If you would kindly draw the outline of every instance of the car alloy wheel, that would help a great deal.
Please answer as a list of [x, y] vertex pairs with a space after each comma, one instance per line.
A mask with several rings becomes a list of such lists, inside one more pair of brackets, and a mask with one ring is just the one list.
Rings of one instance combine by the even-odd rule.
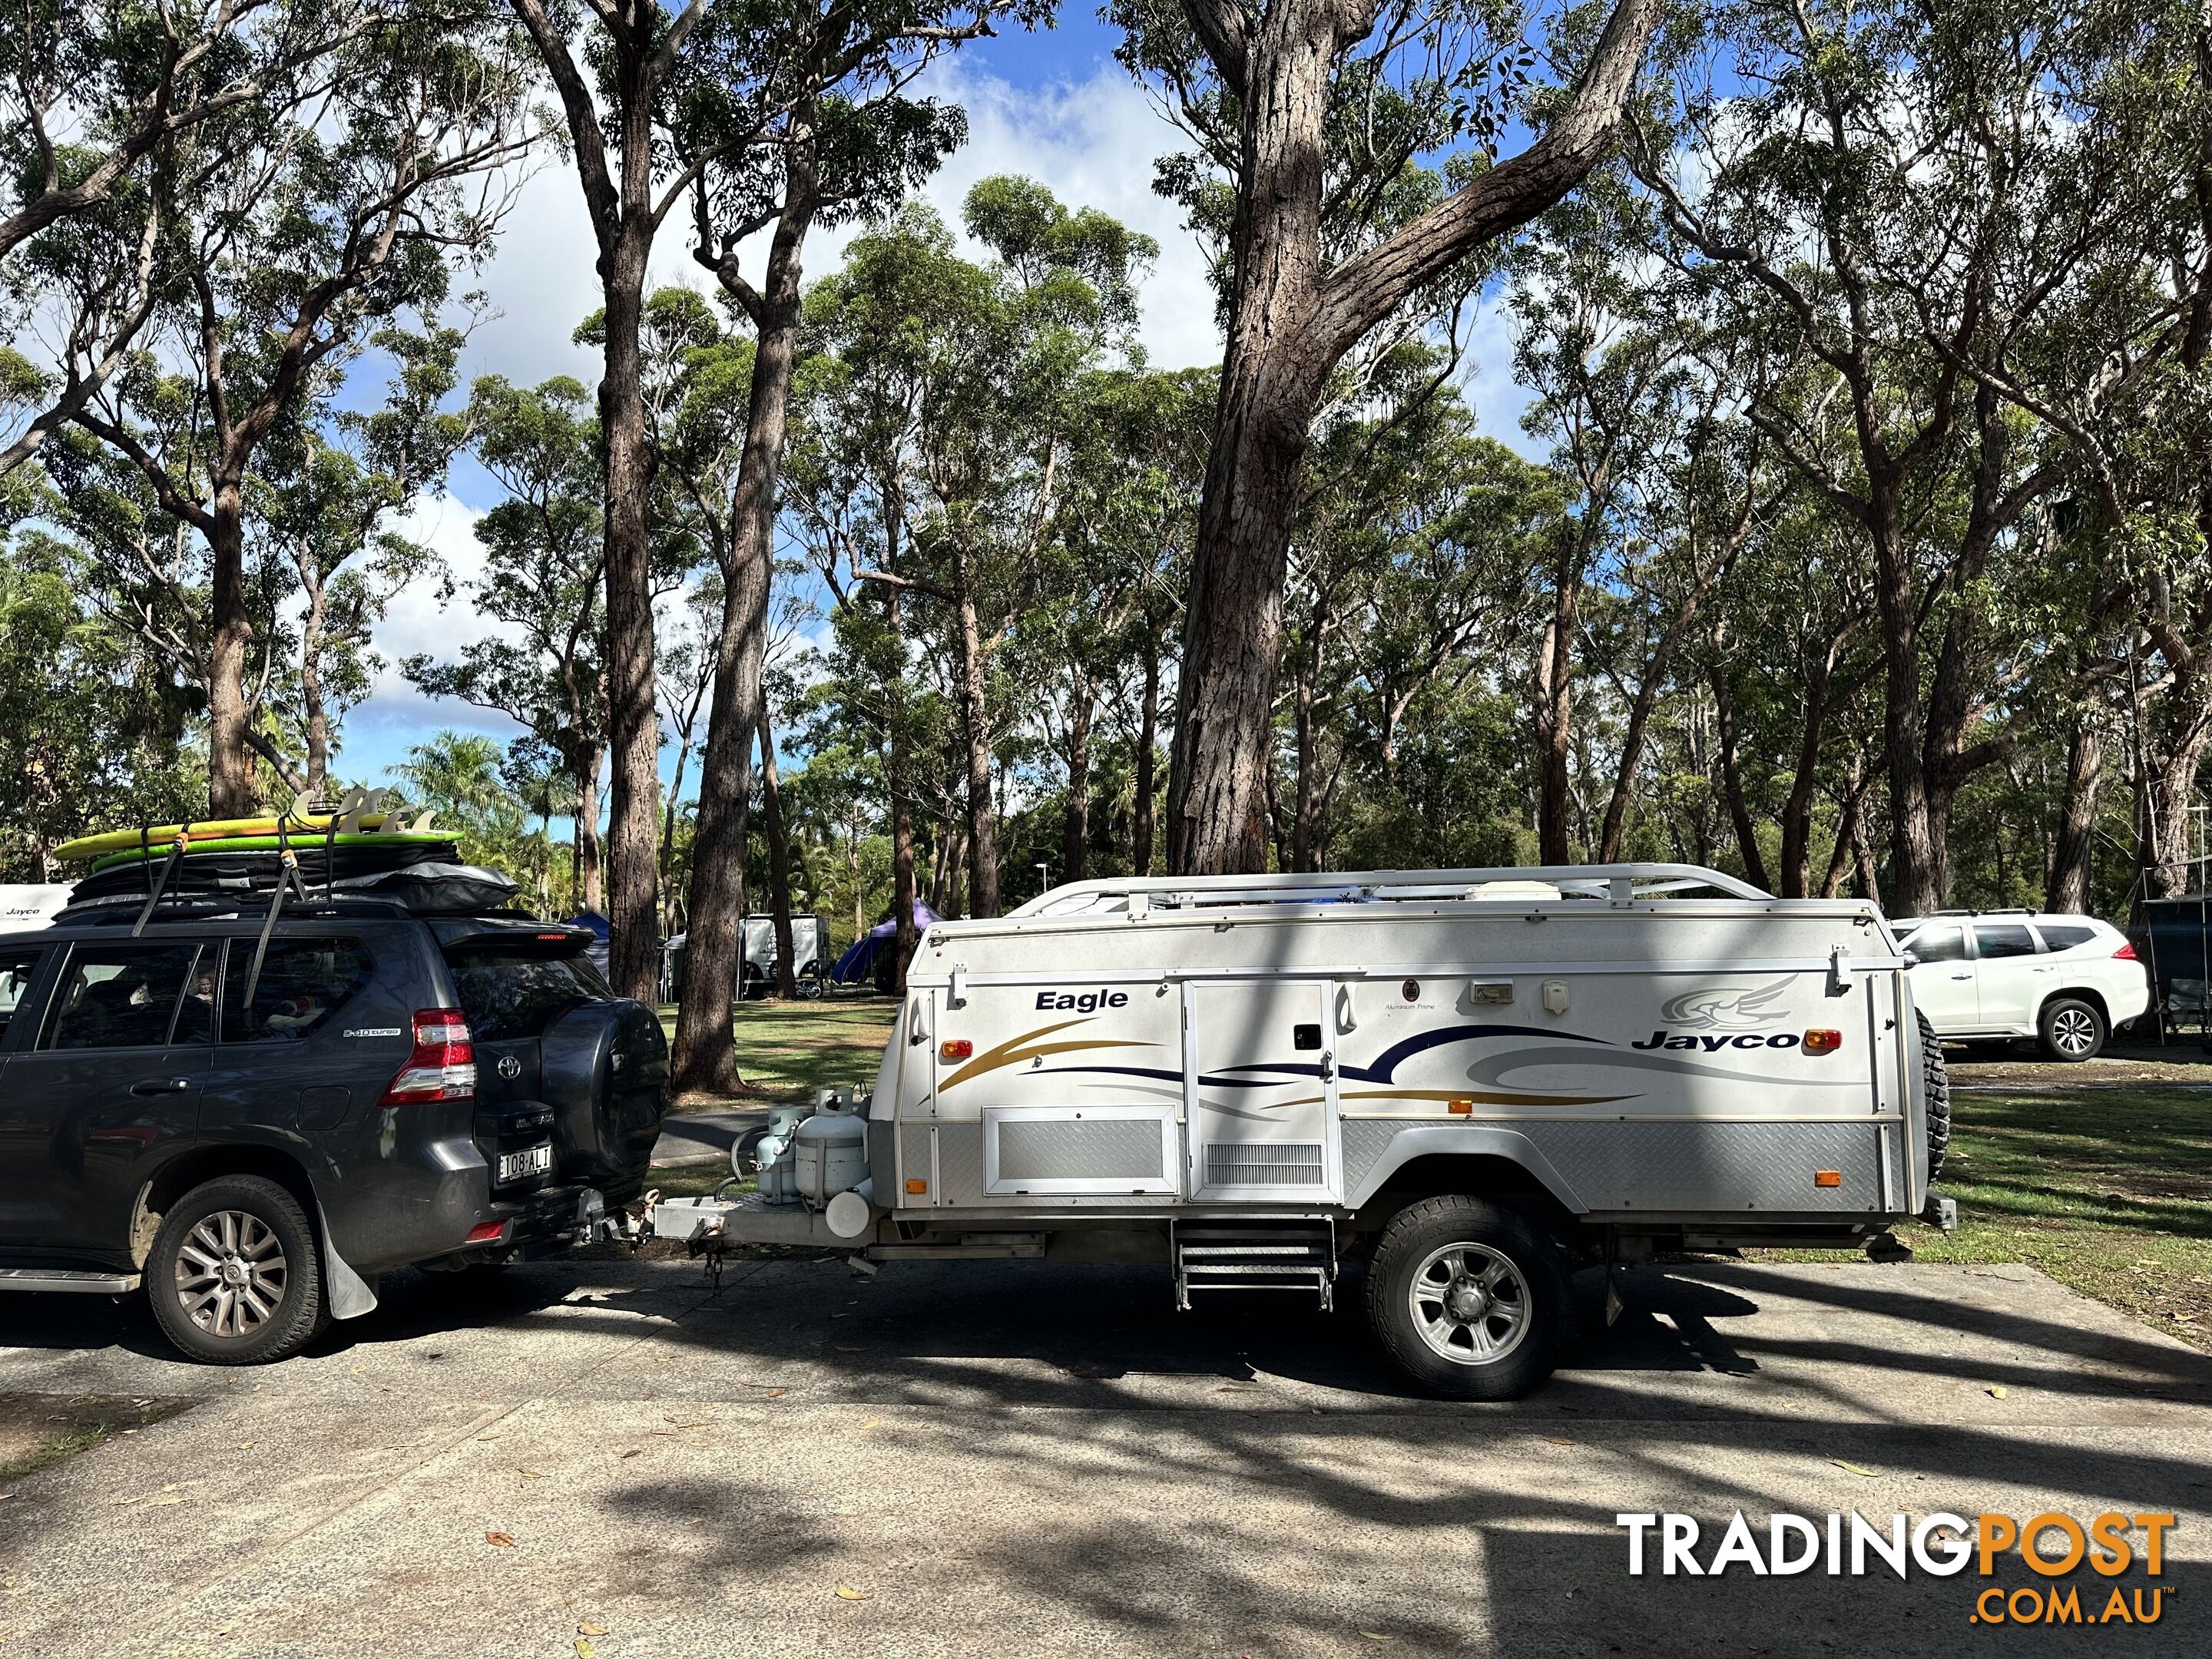
[[288, 1280], [288, 1262], [279, 1237], [264, 1221], [247, 1212], [232, 1209], [215, 1212], [197, 1223], [178, 1249], [174, 1273], [175, 1292], [185, 1317], [208, 1335], [221, 1339], [242, 1339], [257, 1334], [283, 1305]]
[[2076, 1006], [2067, 1006], [2057, 1011], [2051, 1022], [2051, 1037], [2054, 1045], [2068, 1054], [2082, 1055], [2092, 1052], [2097, 1045], [2098, 1035], [2094, 1018], [2088, 1011]]

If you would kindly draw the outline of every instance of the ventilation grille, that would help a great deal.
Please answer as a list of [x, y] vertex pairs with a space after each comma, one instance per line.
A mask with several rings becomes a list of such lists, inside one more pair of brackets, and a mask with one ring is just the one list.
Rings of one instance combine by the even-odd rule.
[[1206, 1150], [1207, 1186], [1213, 1187], [1243, 1185], [1274, 1187], [1320, 1186], [1324, 1183], [1322, 1146], [1317, 1143], [1210, 1143]]

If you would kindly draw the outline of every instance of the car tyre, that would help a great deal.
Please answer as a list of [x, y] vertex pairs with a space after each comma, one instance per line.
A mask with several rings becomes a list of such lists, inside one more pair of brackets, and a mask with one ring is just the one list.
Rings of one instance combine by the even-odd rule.
[[145, 1283], [155, 1318], [172, 1343], [190, 1358], [211, 1364], [243, 1365], [270, 1363], [289, 1356], [308, 1343], [327, 1322], [318, 1239], [299, 1201], [285, 1187], [261, 1176], [230, 1176], [204, 1182], [172, 1205], [164, 1217], [146, 1264]]
[[2051, 1059], [2065, 1063], [2076, 1063], [2094, 1058], [2101, 1051], [2110, 1032], [2103, 1012], [2094, 1004], [2080, 997], [2063, 995], [2052, 999], [2044, 1006], [2039, 1021], [2039, 1040], [2044, 1053]]
[[1916, 1016], [1921, 1044], [1928, 1153], [1928, 1179], [1931, 1183], [1939, 1177], [1946, 1160], [1952, 1125], [1952, 1109], [1947, 1066], [1941, 1042], [1927, 1014], [1916, 1009]]
[[1418, 1200], [1394, 1216], [1377, 1243], [1366, 1277], [1369, 1319], [1378, 1340], [1397, 1366], [1422, 1388], [1445, 1398], [1506, 1401], [1522, 1397], [1548, 1379], [1571, 1334], [1573, 1314], [1567, 1262], [1561, 1249], [1518, 1212], [1474, 1197], [1453, 1194]]

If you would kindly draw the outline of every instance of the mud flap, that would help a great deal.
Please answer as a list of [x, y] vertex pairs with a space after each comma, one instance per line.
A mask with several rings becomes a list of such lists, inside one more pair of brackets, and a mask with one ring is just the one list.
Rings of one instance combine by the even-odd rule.
[[318, 1219], [321, 1235], [325, 1296], [332, 1319], [341, 1321], [350, 1320], [374, 1311], [379, 1304], [374, 1290], [343, 1260], [335, 1249], [325, 1212], [318, 1203]]

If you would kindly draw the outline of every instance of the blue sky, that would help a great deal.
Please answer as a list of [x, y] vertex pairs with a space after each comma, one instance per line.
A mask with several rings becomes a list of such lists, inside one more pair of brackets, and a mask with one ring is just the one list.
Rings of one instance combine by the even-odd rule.
[[[1009, 33], [966, 47], [931, 72], [932, 89], [963, 104], [969, 114], [970, 140], [922, 193], [955, 222], [960, 199], [979, 177], [1015, 171], [1039, 179], [1070, 205], [1098, 207], [1155, 237], [1163, 253], [1142, 296], [1141, 333], [1153, 365], [1170, 368], [1218, 360], [1212, 301], [1200, 252], [1173, 208], [1151, 193], [1153, 158], [1182, 147], [1180, 137], [1110, 56], [1119, 34], [1079, 5], [1049, 32]], [[592, 242], [572, 174], [551, 158], [524, 186], [491, 261], [456, 286], [483, 290], [495, 314], [473, 337], [464, 374], [501, 374], [524, 384], [565, 373], [592, 385], [598, 364], [568, 339], [576, 323], [598, 304]], [[426, 698], [391, 671], [344, 722], [337, 767], [343, 776], [381, 781], [411, 745], [442, 726], [483, 732], [504, 741], [518, 729], [500, 716]], [[439, 549], [464, 586], [481, 559], [469, 524], [497, 500], [497, 487], [471, 461], [456, 466], [446, 495], [423, 505], [406, 528]], [[482, 634], [463, 597], [442, 610], [427, 590], [401, 595], [378, 637], [379, 649], [393, 663], [418, 651], [450, 658]], [[1510, 346], [1493, 317], [1477, 333], [1472, 395], [1485, 429], [1525, 447], [1516, 421], [1525, 398], [1510, 381]], [[680, 225], [672, 221], [654, 256], [653, 279], [705, 288], [708, 279], [691, 262]], [[813, 238], [807, 263], [811, 275], [831, 269], [849, 232]]]

